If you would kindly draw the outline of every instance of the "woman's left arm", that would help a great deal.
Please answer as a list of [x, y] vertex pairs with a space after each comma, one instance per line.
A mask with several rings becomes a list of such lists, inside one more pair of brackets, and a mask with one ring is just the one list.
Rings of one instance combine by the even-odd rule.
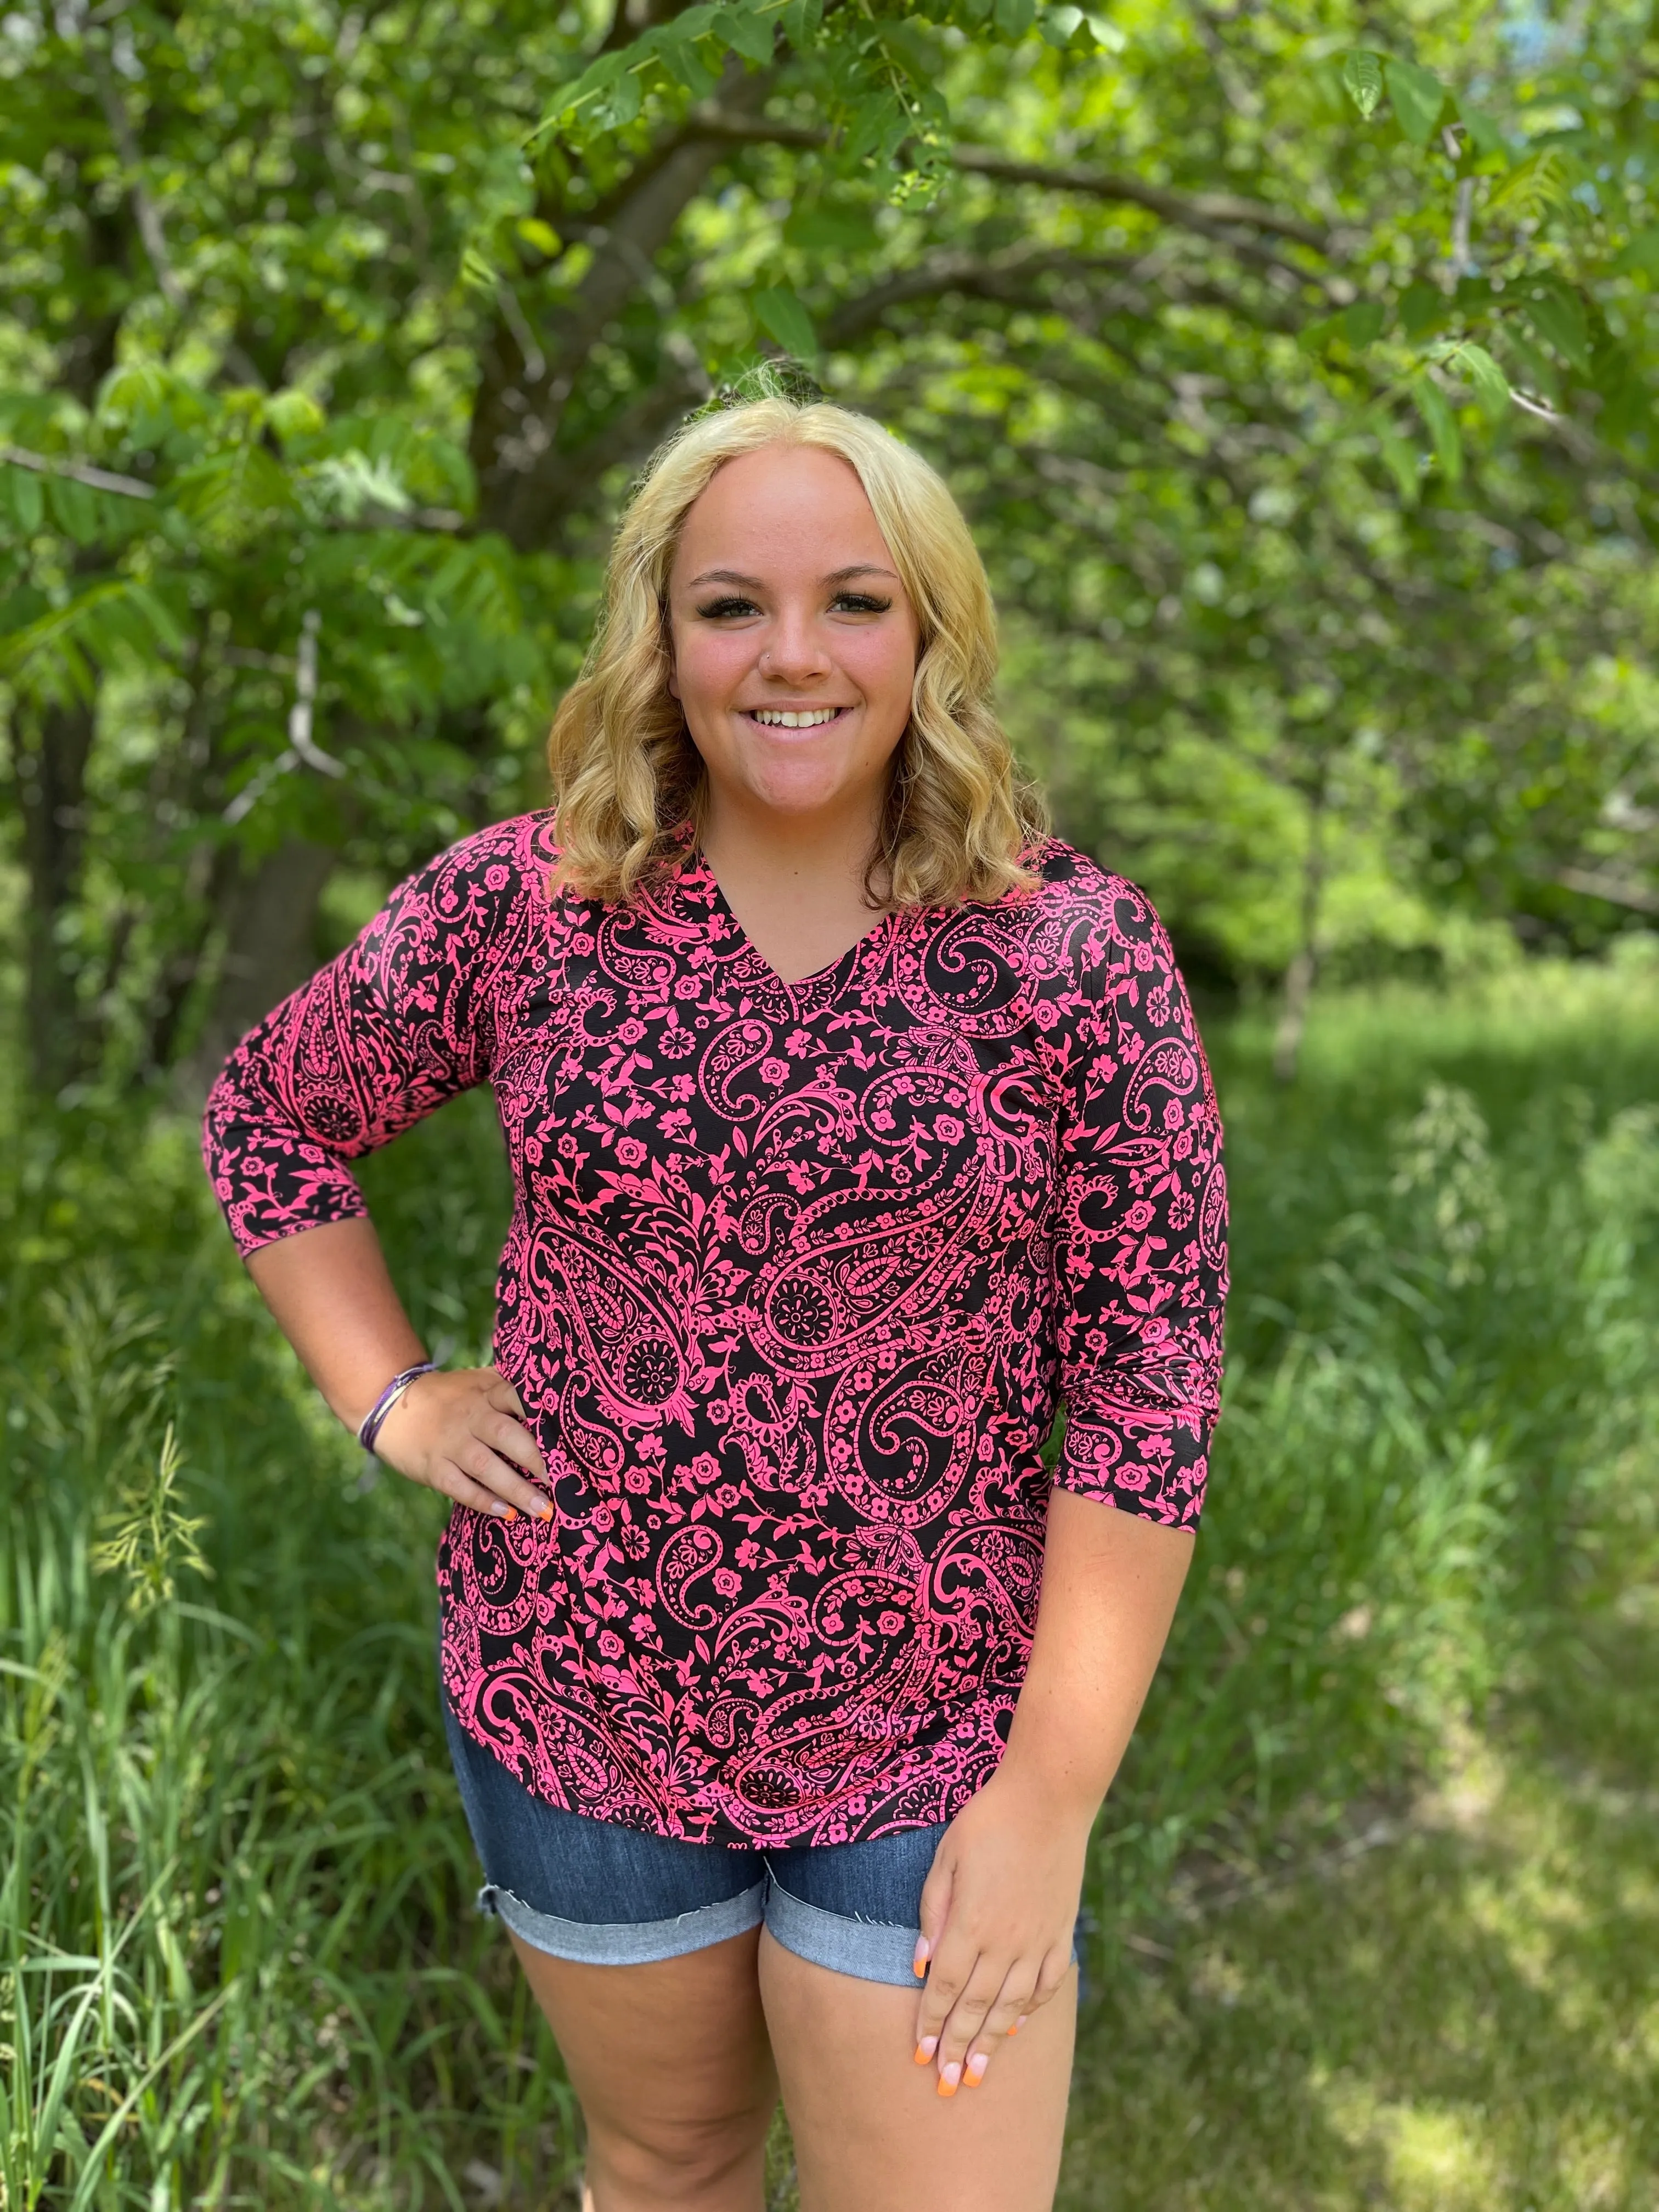
[[981, 2081], [996, 2041], [1059, 1990], [1069, 1968], [1085, 1856], [1093, 1821], [1123, 1756], [1157, 1667], [1194, 1547], [1191, 1534], [1056, 1487], [1050, 1500], [1040, 1609], [1030, 1660], [1001, 1766], [946, 1831], [923, 1893], [919, 1964], [929, 1966], [918, 2023], [917, 2063], [935, 2063], [942, 2095]]
[[927, 1966], [916, 2056], [938, 2065], [941, 2094], [982, 2079], [994, 2041], [1065, 1982], [1090, 1829], [1126, 1748], [1156, 1668], [1191, 1557], [1219, 1394], [1222, 1316], [1227, 1285], [1221, 1130], [1210, 1077], [1169, 939], [1145, 898], [1119, 878], [1089, 878], [1085, 863], [1075, 890], [1088, 923], [1074, 969], [1049, 981], [1048, 1019], [1041, 1023], [1060, 1097], [1053, 1310], [1067, 1425], [1049, 1504], [1041, 1597], [1031, 1656], [1000, 1767], [947, 1829], [924, 1892], [919, 1966]]

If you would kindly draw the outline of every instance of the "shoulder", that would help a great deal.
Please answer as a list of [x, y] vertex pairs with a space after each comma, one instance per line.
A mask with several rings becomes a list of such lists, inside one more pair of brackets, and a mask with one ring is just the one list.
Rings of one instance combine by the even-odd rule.
[[1009, 927], [1024, 940], [1032, 981], [1048, 979], [1082, 989], [1088, 997], [1103, 996], [1100, 986], [1114, 973], [1146, 975], [1155, 969], [1173, 971], [1174, 961], [1167, 934], [1151, 899], [1137, 884], [1058, 839], [1050, 838], [1028, 855], [1038, 884], [1031, 890], [1011, 893], [998, 905]]
[[545, 904], [557, 855], [552, 810], [537, 810], [491, 824], [457, 841], [411, 874], [392, 893], [382, 918], [392, 926], [425, 923], [441, 928], [465, 928], [484, 931], [507, 927], [523, 908]]

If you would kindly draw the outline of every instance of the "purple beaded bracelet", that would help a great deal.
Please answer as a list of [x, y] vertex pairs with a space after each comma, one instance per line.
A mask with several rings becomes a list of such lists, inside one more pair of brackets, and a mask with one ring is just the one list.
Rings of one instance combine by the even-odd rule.
[[357, 1438], [365, 1451], [374, 1455], [379, 1434], [392, 1409], [415, 1380], [426, 1374], [437, 1371], [437, 1362], [424, 1362], [402, 1371], [392, 1379], [365, 1417], [357, 1431]]

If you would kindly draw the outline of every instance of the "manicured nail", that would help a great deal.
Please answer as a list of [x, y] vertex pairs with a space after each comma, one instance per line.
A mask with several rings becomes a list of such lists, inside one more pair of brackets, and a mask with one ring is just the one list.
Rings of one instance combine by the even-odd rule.
[[922, 2039], [917, 2045], [915, 2055], [915, 2063], [919, 2065], [926, 2065], [931, 2062], [938, 2047], [938, 2036], [930, 2036]]
[[1028, 2015], [1020, 2015], [1006, 2032], [1011, 2038], [1018, 2033], [1025, 2024], [1029, 2017]]
[[965, 2069], [965, 2080], [969, 2086], [978, 2086], [982, 2080], [988, 2065], [988, 2055], [975, 2051], [968, 2059]]
[[492, 1516], [502, 1518], [507, 1521], [515, 1521], [518, 1516], [515, 1510], [500, 1501], [491, 1503], [489, 1510]]
[[544, 1505], [538, 1509], [535, 1516], [542, 1522], [550, 1522], [554, 1516], [551, 1505]]
[[913, 1971], [917, 1978], [925, 1978], [928, 1961], [931, 1955], [931, 1947], [926, 1936], [918, 1939], [913, 1958]]
[[961, 2080], [962, 2069], [959, 2062], [952, 2062], [941, 2069], [936, 2094], [942, 2097], [951, 2097], [956, 2094]]

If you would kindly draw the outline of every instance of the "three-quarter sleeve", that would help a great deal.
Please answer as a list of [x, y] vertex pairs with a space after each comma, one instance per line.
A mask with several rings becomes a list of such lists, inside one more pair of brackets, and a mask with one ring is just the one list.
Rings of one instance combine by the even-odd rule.
[[1060, 1211], [1054, 1249], [1060, 1373], [1067, 1423], [1056, 1480], [1063, 1486], [1169, 1525], [1194, 1525], [1202, 1508], [1210, 1441], [1219, 1404], [1223, 1314], [1227, 1287], [1226, 1200], [1219, 1114], [1188, 1000], [1167, 935], [1145, 898], [1120, 879], [1086, 935], [1062, 1024], [1065, 1104], [1060, 1137]]
[[453, 1096], [489, 1077], [492, 1041], [490, 985], [522, 908], [523, 872], [507, 824], [463, 841], [401, 885], [354, 943], [251, 1030], [230, 1055], [207, 1101], [204, 1122], [204, 1162], [242, 1255], [304, 1230], [364, 1215], [366, 1204], [348, 1163], [386, 1143]]

